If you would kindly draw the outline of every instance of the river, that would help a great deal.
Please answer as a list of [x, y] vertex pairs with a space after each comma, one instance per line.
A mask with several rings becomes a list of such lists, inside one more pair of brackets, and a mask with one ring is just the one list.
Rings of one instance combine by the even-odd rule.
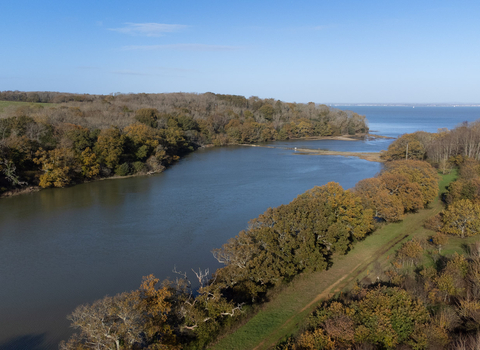
[[[201, 149], [187, 156], [161, 174], [117, 180], [105, 180], [62, 189], [50, 189], [35, 193], [0, 200], [0, 339], [0, 349], [57, 349], [59, 340], [68, 338], [71, 333], [66, 317], [76, 306], [102, 297], [138, 288], [142, 276], [152, 273], [161, 279], [174, 277], [173, 268], [191, 273], [191, 269], [208, 268], [213, 271], [220, 266], [210, 252], [246, 227], [248, 220], [257, 216], [268, 208], [288, 203], [299, 194], [317, 185], [322, 185], [330, 181], [337, 181], [345, 188], [351, 188], [361, 179], [374, 176], [381, 168], [380, 164], [351, 157], [307, 155], [296, 154], [294, 148], [314, 148], [335, 150], [372, 152], [387, 148], [390, 141], [381, 139], [374, 141], [309, 141], [301, 140], [271, 143], [272, 148], [243, 146]], [[405, 132], [416, 123], [419, 130], [434, 131], [439, 127], [452, 127], [465, 120], [476, 120], [480, 108], [467, 109], [459, 108], [448, 112], [451, 117], [435, 121], [434, 116], [446, 112], [435, 107], [436, 112], [425, 117], [411, 116], [412, 110], [402, 107], [347, 107], [368, 117], [371, 129], [392, 136]], [[389, 112], [397, 118], [403, 114], [405, 121], [389, 119]], [[454, 115], [460, 109], [464, 114]]]

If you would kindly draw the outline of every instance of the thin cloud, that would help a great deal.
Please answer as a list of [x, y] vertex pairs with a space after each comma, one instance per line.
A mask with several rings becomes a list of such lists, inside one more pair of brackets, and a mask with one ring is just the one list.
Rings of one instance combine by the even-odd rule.
[[124, 75], [128, 75], [143, 76], [147, 76], [152, 74], [150, 74], [142, 72], [127, 70], [119, 70], [117, 71], [112, 71], [113, 74]]
[[78, 66], [77, 69], [82, 70], [96, 70], [100, 69], [100, 67], [90, 66]]
[[109, 30], [131, 35], [145, 36], [150, 37], [157, 37], [162, 36], [166, 33], [176, 32], [184, 29], [188, 27], [187, 25], [172, 24], [150, 23], [125, 23], [125, 27], [119, 28], [109, 28]]
[[189, 51], [234, 51], [242, 49], [236, 46], [217, 45], [195, 44], [171, 44], [169, 45], [154, 45], [132, 46], [126, 46], [121, 48], [126, 51], [138, 50], [149, 51], [166, 50]]

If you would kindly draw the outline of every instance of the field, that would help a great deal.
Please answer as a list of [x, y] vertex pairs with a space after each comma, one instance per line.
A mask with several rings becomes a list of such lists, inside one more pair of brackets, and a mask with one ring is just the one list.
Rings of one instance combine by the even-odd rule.
[[[402, 222], [385, 225], [361, 242], [357, 243], [347, 255], [335, 256], [333, 265], [329, 270], [298, 276], [294, 281], [279, 292], [252, 318], [235, 332], [220, 339], [211, 349], [229, 349], [233, 350], [248, 349], [267, 349], [288, 336], [296, 333], [309, 313], [316, 307], [321, 300], [348, 289], [358, 280], [375, 280], [377, 271], [388, 266], [396, 251], [402, 243], [414, 237], [426, 237], [434, 233], [422, 227], [425, 220], [443, 210], [443, 205], [437, 196], [431, 206], [416, 213], [407, 215]], [[452, 252], [461, 249], [461, 243], [469, 243], [464, 240], [456, 239], [451, 239], [445, 249], [444, 253]], [[439, 188], [439, 194], [443, 193], [447, 185], [456, 178], [456, 172], [442, 176]]]
[[57, 104], [49, 103], [39, 103], [25, 102], [5, 101], [0, 101], [0, 114], [7, 108], [13, 107], [32, 106], [38, 106], [45, 107], [54, 106]]

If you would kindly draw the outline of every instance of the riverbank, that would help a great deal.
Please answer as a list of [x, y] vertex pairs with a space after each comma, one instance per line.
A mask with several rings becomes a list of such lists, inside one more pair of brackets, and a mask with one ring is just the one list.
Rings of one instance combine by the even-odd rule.
[[[299, 154], [320, 155], [332, 155], [349, 157], [353, 156], [362, 159], [374, 162], [384, 162], [379, 158], [380, 153], [368, 152], [347, 152], [312, 149], [291, 149], [294, 150]], [[319, 140], [359, 141], [367, 139], [370, 140], [377, 138], [381, 138], [390, 139], [391, 137], [367, 134], [359, 134], [355, 135], [325, 136], [316, 136], [296, 138], [291, 140], [308, 140], [312, 141]], [[123, 176], [114, 175], [112, 176], [94, 179], [88, 181], [72, 184], [65, 187], [69, 187], [84, 183], [95, 181], [112, 180], [124, 179], [133, 177], [153, 175], [160, 173], [168, 168], [163, 165], [160, 170], [145, 172]], [[31, 193], [37, 192], [44, 189], [38, 186], [29, 186], [22, 188], [10, 189], [0, 194], [0, 199]], [[267, 144], [262, 145], [252, 144], [230, 144], [226, 146], [246, 146], [253, 147], [276, 148]], [[206, 148], [217, 147], [212, 144], [200, 146], [200, 148]]]
[[24, 194], [32, 193], [40, 191], [42, 188], [38, 186], [28, 186], [26, 187], [9, 190], [0, 194], [0, 198], [6, 198]]

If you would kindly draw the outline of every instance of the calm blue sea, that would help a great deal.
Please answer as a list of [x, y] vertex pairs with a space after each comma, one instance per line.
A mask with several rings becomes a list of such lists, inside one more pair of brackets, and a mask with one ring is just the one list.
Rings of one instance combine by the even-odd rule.
[[366, 115], [370, 129], [370, 133], [387, 136], [396, 137], [402, 134], [418, 131], [435, 132], [440, 128], [445, 128], [452, 129], [465, 121], [470, 122], [480, 119], [480, 107], [422, 107], [372, 106], [336, 106], [334, 107], [343, 110], [350, 110], [362, 115]]

